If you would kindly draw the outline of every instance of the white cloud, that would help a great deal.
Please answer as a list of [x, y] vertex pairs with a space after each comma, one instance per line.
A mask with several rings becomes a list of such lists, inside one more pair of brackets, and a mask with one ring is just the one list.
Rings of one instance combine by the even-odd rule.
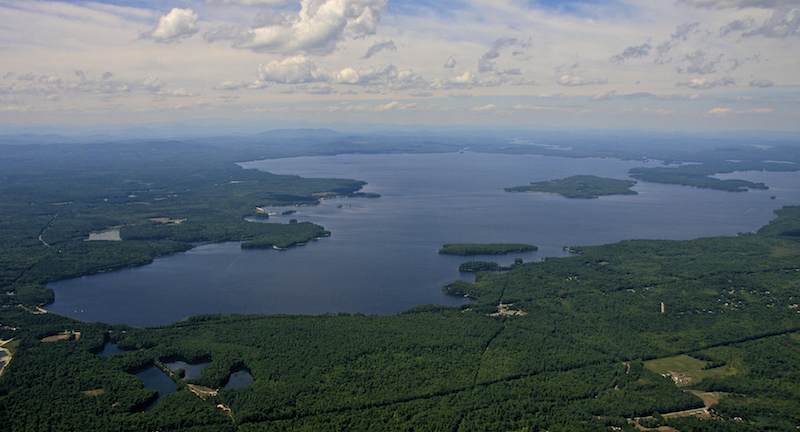
[[709, 110], [707, 114], [715, 116], [720, 117], [724, 116], [728, 114], [732, 111], [730, 108], [716, 108]]
[[602, 94], [600, 94], [590, 99], [596, 101], [601, 101], [615, 99], [615, 96], [617, 92], [616, 90], [612, 90]]
[[693, 89], [709, 89], [720, 86], [725, 86], [734, 84], [735, 82], [733, 79], [726, 77], [721, 79], [715, 79], [701, 78], [693, 79], [688, 82], [680, 82], [675, 85], [679, 87], [682, 86], [686, 86]]
[[234, 35], [228, 35], [236, 38], [234, 47], [248, 49], [259, 52], [271, 52], [289, 54], [302, 52], [318, 55], [327, 55], [335, 50], [337, 43], [348, 38], [360, 38], [375, 34], [381, 15], [386, 9], [389, 0], [302, 0], [300, 13], [286, 22], [272, 23]]
[[486, 104], [488, 105], [473, 108], [473, 111], [480, 112], [490, 111], [494, 111], [497, 110], [497, 106], [493, 104]]
[[304, 56], [296, 56], [287, 58], [281, 61], [275, 60], [265, 64], [259, 65], [257, 74], [259, 81], [268, 82], [273, 82], [287, 84], [294, 84], [326, 81], [328, 78], [325, 73], [318, 68], [313, 61]]
[[218, 84], [213, 87], [214, 90], [237, 90], [246, 86], [248, 84], [240, 81], [236, 82], [230, 81], [225, 81]]
[[205, 0], [205, 3], [210, 4], [231, 4], [254, 5], [266, 5], [273, 6], [289, 4], [294, 3], [299, 3], [299, 0]]
[[469, 85], [473, 85], [477, 82], [477, 78], [475, 74], [469, 71], [465, 71], [462, 75], [455, 77], [449, 79], [448, 82], [452, 84], [462, 86]]
[[451, 56], [447, 59], [447, 60], [444, 65], [445, 68], [454, 68], [457, 63], [455, 59]]
[[154, 39], [158, 42], [176, 42], [183, 38], [189, 37], [198, 31], [196, 26], [199, 16], [191, 9], [186, 9], [174, 8], [166, 15], [161, 17], [157, 25], [148, 32], [142, 34], [142, 37]]
[[537, 96], [538, 98], [551, 99], [563, 99], [567, 97], [562, 93], [557, 93], [555, 94], [540, 94]]
[[586, 79], [576, 75], [564, 75], [556, 82], [560, 85], [565, 86], [583, 86], [588, 85], [607, 84], [608, 80], [606, 79]]

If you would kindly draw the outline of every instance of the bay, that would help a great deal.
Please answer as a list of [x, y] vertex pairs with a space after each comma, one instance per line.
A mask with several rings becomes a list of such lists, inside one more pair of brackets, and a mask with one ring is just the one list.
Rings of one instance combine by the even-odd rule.
[[[766, 183], [771, 189], [735, 193], [642, 182], [633, 187], [639, 195], [609, 196], [591, 200], [566, 199], [558, 195], [504, 192], [502, 188], [584, 174], [627, 180], [630, 167], [657, 166], [658, 162], [466, 153], [390, 155], [342, 155], [330, 157], [306, 157], [245, 162], [242, 167], [299, 176], [351, 178], [368, 182], [363, 191], [381, 194], [381, 198], [341, 198], [324, 200], [317, 206], [292, 207], [296, 214], [271, 216], [268, 222], [312, 221], [333, 232], [330, 237], [288, 250], [241, 250], [238, 243], [212, 244], [156, 260], [147, 266], [52, 283], [56, 300], [47, 310], [83, 320], [144, 326], [161, 325], [201, 313], [313, 314], [340, 313], [393, 314], [421, 304], [460, 305], [468, 300], [442, 294], [441, 287], [457, 279], [471, 280], [473, 275], [458, 272], [458, 264], [470, 260], [490, 260], [506, 265], [518, 257], [529, 263], [547, 256], [566, 256], [563, 246], [596, 245], [637, 238], [658, 239], [688, 239], [755, 231], [774, 218], [774, 209], [800, 203], [800, 174], [751, 172], [726, 175]], [[539, 251], [498, 257], [461, 257], [436, 254], [442, 244], [458, 242], [481, 243], [500, 242], [529, 243], [539, 246]], [[288, 208], [266, 208], [281, 212]]]

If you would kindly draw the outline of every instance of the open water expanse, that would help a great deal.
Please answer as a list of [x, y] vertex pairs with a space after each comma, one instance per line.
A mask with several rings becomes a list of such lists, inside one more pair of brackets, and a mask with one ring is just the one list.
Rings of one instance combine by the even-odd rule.
[[[241, 163], [242, 167], [307, 177], [352, 178], [369, 182], [363, 191], [381, 194], [381, 199], [340, 198], [321, 201], [319, 206], [291, 207], [297, 214], [270, 217], [269, 221], [286, 223], [290, 218], [317, 223], [331, 231], [333, 236], [288, 250], [241, 250], [238, 243], [208, 244], [184, 253], [159, 258], [147, 266], [52, 283], [56, 300], [47, 310], [83, 320], [146, 326], [164, 324], [202, 313], [318, 314], [340, 312], [390, 315], [421, 304], [459, 305], [467, 299], [443, 295], [441, 287], [457, 279], [472, 280], [472, 274], [459, 274], [458, 264], [471, 260], [488, 260], [508, 264], [518, 257], [529, 263], [547, 256], [565, 256], [564, 246], [597, 245], [628, 239], [688, 239], [755, 231], [775, 217], [772, 211], [785, 205], [800, 205], [800, 173], [749, 172], [718, 176], [765, 182], [771, 189], [736, 193], [640, 182], [634, 188], [639, 195], [611, 196], [590, 200], [569, 199], [549, 194], [504, 192], [502, 188], [584, 174], [628, 180], [629, 168], [658, 164], [610, 159], [589, 159], [466, 153], [415, 155], [343, 155], [331, 157], [305, 157]], [[499, 242], [530, 243], [540, 247], [536, 252], [503, 256], [456, 257], [436, 254], [443, 243], [484, 243]]]

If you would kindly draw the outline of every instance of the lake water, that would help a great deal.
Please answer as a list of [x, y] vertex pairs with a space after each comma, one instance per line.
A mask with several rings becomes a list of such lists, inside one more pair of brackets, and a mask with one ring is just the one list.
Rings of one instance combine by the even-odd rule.
[[[546, 256], [565, 256], [564, 246], [595, 245], [636, 238], [688, 239], [755, 231], [775, 217], [772, 211], [783, 206], [800, 204], [800, 173], [741, 173], [725, 176], [765, 182], [771, 189], [736, 193], [641, 182], [634, 187], [638, 195], [610, 196], [592, 200], [567, 199], [557, 195], [503, 192], [503, 188], [586, 173], [627, 180], [629, 168], [658, 164], [610, 159], [577, 159], [553, 157], [462, 153], [418, 155], [350, 155], [292, 158], [241, 163], [242, 167], [302, 176], [352, 178], [369, 182], [363, 191], [381, 194], [381, 199], [341, 198], [322, 201], [319, 206], [293, 207], [298, 212], [285, 216], [271, 216], [269, 222], [288, 222], [289, 218], [318, 223], [331, 231], [333, 236], [285, 251], [240, 249], [238, 242], [200, 246], [187, 252], [157, 259], [151, 265], [52, 283], [56, 300], [47, 310], [83, 320], [146, 326], [164, 324], [202, 313], [317, 314], [332, 312], [391, 314], [422, 304], [459, 305], [467, 300], [442, 294], [441, 287], [459, 278], [470, 281], [474, 275], [459, 273], [458, 264], [471, 260], [489, 260], [508, 265], [518, 256], [528, 263]], [[464, 257], [440, 255], [436, 252], [444, 243], [521, 242], [540, 246], [537, 252], [488, 257]]]

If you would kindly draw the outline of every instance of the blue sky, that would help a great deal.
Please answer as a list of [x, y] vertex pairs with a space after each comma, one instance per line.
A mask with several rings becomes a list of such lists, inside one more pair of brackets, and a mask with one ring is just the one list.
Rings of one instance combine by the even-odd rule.
[[54, 1], [0, 0], [0, 133], [45, 125], [72, 125], [85, 129], [218, 119], [252, 123], [318, 126], [369, 124], [543, 128], [591, 128], [707, 131], [749, 129], [800, 131], [800, 0], [644, 0], [640, 1], [470, 0], [300, 0]]

